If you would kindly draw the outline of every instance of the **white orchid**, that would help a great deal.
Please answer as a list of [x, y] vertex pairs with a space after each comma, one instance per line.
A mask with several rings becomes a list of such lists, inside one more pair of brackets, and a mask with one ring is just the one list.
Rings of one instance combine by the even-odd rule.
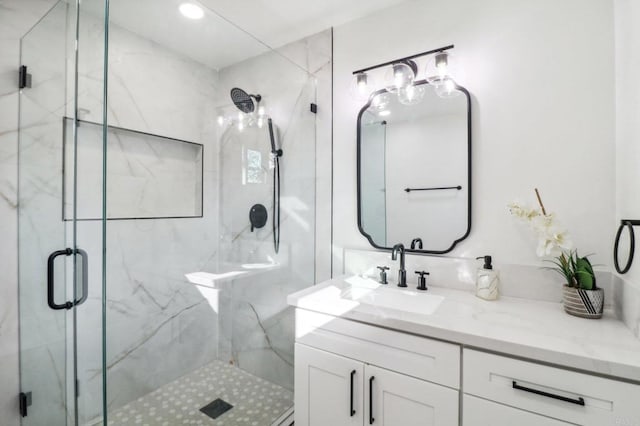
[[511, 214], [515, 217], [529, 225], [538, 238], [538, 243], [536, 253], [539, 257], [556, 256], [567, 250], [571, 250], [573, 245], [566, 231], [557, 226], [555, 222], [555, 216], [552, 214], [547, 214], [542, 203], [539, 209], [524, 206], [518, 202], [514, 202], [508, 205]]

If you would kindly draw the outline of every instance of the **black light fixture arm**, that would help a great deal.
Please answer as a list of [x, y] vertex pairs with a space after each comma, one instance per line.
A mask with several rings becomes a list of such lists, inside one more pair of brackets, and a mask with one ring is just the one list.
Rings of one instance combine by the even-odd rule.
[[397, 59], [383, 63], [371, 66], [361, 69], [354, 71], [353, 74], [358, 74], [366, 72], [375, 69], [395, 64], [395, 63], [404, 62], [420, 57], [452, 49], [454, 48], [454, 45], [449, 45], [443, 47], [423, 52], [409, 56]]

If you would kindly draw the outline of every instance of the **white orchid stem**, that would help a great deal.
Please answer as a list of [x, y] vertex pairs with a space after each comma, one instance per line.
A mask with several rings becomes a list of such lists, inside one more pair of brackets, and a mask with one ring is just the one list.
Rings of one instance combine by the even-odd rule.
[[541, 208], [542, 212], [544, 216], [547, 216], [546, 210], [543, 203], [541, 199], [541, 197], [537, 188], [534, 188], [538, 202]]

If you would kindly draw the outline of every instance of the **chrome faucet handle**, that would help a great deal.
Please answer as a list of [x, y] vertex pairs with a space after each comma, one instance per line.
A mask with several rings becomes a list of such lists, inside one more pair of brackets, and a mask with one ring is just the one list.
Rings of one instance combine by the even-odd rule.
[[419, 275], [418, 281], [418, 285], [417, 289], [420, 290], [424, 291], [428, 290], [427, 286], [426, 285], [426, 279], [425, 275], [430, 275], [430, 273], [426, 271], [415, 271], [415, 273]]
[[377, 267], [380, 271], [380, 284], [388, 284], [387, 277], [387, 273], [386, 271], [390, 269], [389, 267], [385, 266], [377, 266]]

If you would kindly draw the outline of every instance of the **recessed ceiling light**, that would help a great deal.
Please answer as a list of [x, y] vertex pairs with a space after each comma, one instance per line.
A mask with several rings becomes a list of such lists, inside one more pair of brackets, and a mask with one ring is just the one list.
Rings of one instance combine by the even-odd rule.
[[179, 9], [183, 16], [187, 17], [187, 18], [196, 20], [203, 18], [204, 12], [202, 8], [198, 5], [194, 3], [183, 3], [179, 5]]

